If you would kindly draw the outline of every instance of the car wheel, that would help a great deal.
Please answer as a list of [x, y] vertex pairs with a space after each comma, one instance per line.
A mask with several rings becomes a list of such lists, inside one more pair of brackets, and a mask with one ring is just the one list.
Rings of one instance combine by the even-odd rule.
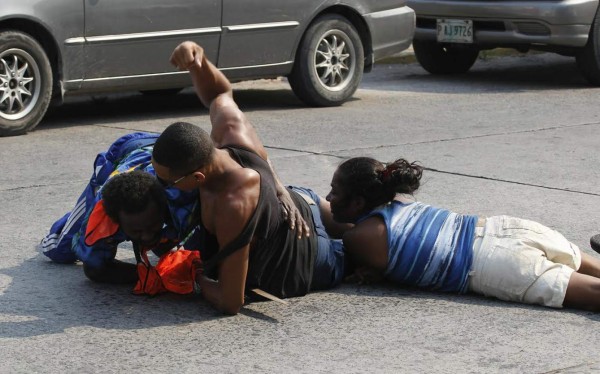
[[416, 59], [425, 70], [432, 74], [449, 74], [464, 73], [468, 71], [475, 62], [478, 56], [479, 50], [471, 46], [460, 46], [440, 44], [436, 42], [426, 41], [421, 41], [413, 40], [413, 47]]
[[313, 106], [339, 106], [354, 94], [362, 78], [364, 67], [364, 51], [361, 39], [356, 30], [346, 18], [338, 15], [326, 15], [317, 19], [307, 30], [299, 46], [292, 72], [288, 78], [290, 84], [297, 97], [307, 104]]
[[600, 8], [596, 13], [595, 19], [592, 25], [586, 46], [576, 53], [576, 59], [579, 69], [585, 78], [593, 85], [600, 85]]
[[5, 31], [0, 33], [0, 136], [8, 136], [24, 134], [35, 127], [43, 117], [51, 100], [52, 90], [52, 70], [47, 56], [38, 42], [26, 34], [19, 32]]

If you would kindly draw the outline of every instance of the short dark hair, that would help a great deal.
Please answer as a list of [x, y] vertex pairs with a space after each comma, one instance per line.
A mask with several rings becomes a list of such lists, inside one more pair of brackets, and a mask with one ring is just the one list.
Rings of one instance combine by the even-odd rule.
[[152, 202], [156, 203], [159, 211], [164, 212], [167, 208], [167, 201], [163, 188], [155, 177], [148, 173], [138, 170], [115, 175], [105, 184], [101, 190], [102, 197], [106, 214], [115, 222], [119, 223], [119, 213], [124, 212], [130, 214], [143, 212]]
[[422, 176], [423, 167], [415, 162], [411, 163], [404, 159], [398, 159], [391, 163], [385, 164], [379, 161], [369, 157], [356, 157], [345, 161], [338, 167], [337, 171], [343, 192], [350, 197], [357, 196], [364, 198], [368, 209], [372, 209], [394, 199], [396, 193], [400, 193], [413, 194], [420, 186], [420, 180]]
[[168, 168], [173, 174], [184, 175], [188, 174], [210, 163], [212, 159], [215, 149], [214, 144], [208, 133], [199, 127], [186, 122], [176, 122], [167, 127], [158, 138], [154, 146], [152, 154], [153, 159], [159, 164]]

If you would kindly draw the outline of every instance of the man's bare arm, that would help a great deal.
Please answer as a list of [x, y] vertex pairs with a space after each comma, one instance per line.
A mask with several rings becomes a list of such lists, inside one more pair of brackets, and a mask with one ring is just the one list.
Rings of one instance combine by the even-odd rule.
[[[219, 250], [223, 249], [230, 243], [237, 239], [254, 213], [259, 196], [259, 189], [260, 177], [257, 172], [239, 168], [231, 177], [230, 190], [221, 192], [216, 198], [216, 204], [219, 208], [214, 212], [214, 225], [213, 230], [219, 244]], [[219, 264], [219, 281], [213, 281], [203, 277], [199, 281], [203, 295], [214, 307], [227, 314], [236, 314], [243, 305], [244, 301], [245, 287], [249, 263], [250, 244], [248, 244], [236, 250]]]
[[249, 246], [245, 246], [232, 254], [224, 260], [219, 269], [219, 280], [215, 281], [204, 276], [200, 277], [197, 281], [200, 285], [202, 294], [207, 301], [217, 309], [225, 314], [234, 315], [238, 313], [244, 303], [245, 284], [248, 268], [249, 250]]
[[216, 147], [222, 147], [228, 145], [235, 145], [242, 146], [255, 152], [261, 157], [269, 162], [276, 183], [278, 197], [282, 204], [282, 210], [291, 230], [297, 230], [299, 236], [309, 236], [309, 227], [292, 201], [288, 191], [282, 184], [268, 159], [268, 155], [254, 128], [234, 101], [230, 81], [205, 57], [203, 48], [192, 42], [184, 42], [174, 49], [170, 62], [181, 70], [189, 70], [198, 96], [205, 106], [209, 107], [210, 116], [212, 128], [211, 135]]
[[169, 61], [180, 70], [186, 70], [190, 71], [196, 92], [202, 103], [208, 108], [216, 97], [223, 94], [232, 97], [232, 90], [231, 85], [227, 78], [205, 57], [203, 48], [192, 42], [183, 42], [174, 50]]
[[253, 127], [234, 101], [230, 81], [205, 57], [203, 48], [192, 42], [184, 42], [175, 49], [170, 59], [171, 63], [180, 69], [189, 71], [197, 94], [201, 101], [209, 110], [212, 128], [211, 136], [217, 147], [229, 145], [238, 145], [252, 150], [266, 160], [267, 154], [260, 140]]

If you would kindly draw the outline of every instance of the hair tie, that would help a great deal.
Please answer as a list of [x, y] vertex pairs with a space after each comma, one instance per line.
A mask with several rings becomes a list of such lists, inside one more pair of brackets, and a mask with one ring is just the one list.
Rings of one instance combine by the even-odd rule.
[[394, 171], [395, 171], [401, 168], [398, 165], [394, 164], [387, 164], [381, 172], [381, 181], [385, 183], [386, 182], [392, 177]]

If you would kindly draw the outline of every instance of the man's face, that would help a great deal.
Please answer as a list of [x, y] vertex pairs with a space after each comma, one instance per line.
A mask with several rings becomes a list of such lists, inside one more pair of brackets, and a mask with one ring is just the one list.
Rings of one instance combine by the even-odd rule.
[[119, 214], [119, 224], [124, 233], [134, 242], [138, 243], [143, 247], [152, 248], [158, 246], [161, 236], [161, 231], [163, 227], [165, 218], [162, 212], [158, 208], [157, 203], [151, 202], [143, 212], [130, 214], [122, 211]]
[[188, 174], [183, 176], [176, 176], [171, 174], [170, 169], [158, 163], [152, 158], [152, 163], [156, 176], [156, 177], [163, 187], [168, 188], [176, 188], [185, 191], [191, 191], [197, 188], [196, 184], [191, 182], [194, 181], [194, 172]]
[[326, 200], [330, 202], [330, 207], [334, 220], [341, 223], [353, 223], [358, 217], [358, 215], [354, 208], [355, 203], [354, 199], [345, 192], [339, 173], [336, 171], [333, 176], [331, 184], [331, 189], [326, 198]]

